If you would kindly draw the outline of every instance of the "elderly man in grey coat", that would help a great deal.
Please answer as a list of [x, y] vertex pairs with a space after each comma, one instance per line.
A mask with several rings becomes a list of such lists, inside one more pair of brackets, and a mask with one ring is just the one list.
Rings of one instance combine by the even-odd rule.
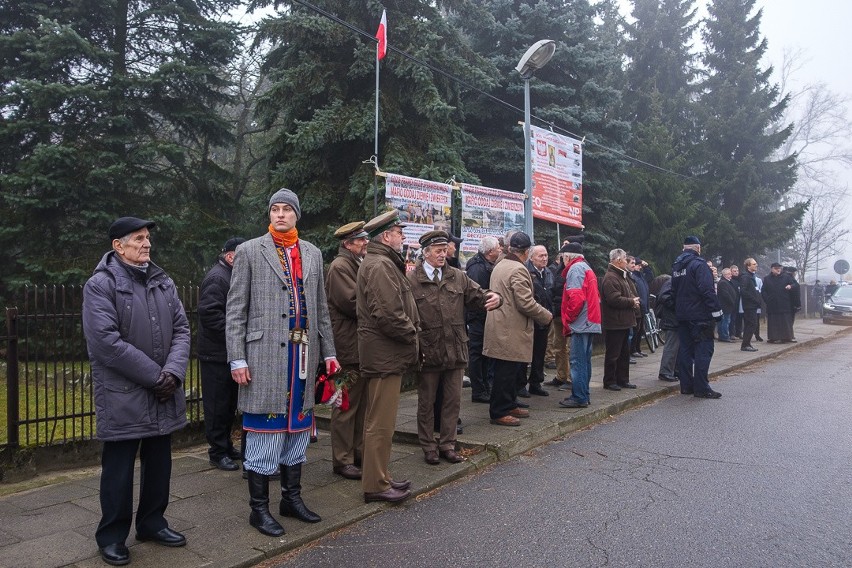
[[190, 335], [188, 321], [173, 282], [163, 270], [150, 261], [150, 231], [155, 225], [152, 221], [123, 216], [108, 228], [113, 249], [105, 254], [84, 287], [82, 316], [93, 378], [97, 438], [103, 442], [100, 493], [102, 517], [95, 533], [102, 559], [110, 565], [124, 565], [131, 561], [125, 541], [129, 534], [133, 513], [134, 462], [138, 450], [141, 464], [139, 500], [136, 516], [136, 538], [171, 547], [185, 546], [186, 537], [169, 528], [164, 513], [168, 504], [171, 469], [171, 433], [186, 425], [186, 407], [183, 386], [190, 350]]
[[339, 370], [323, 281], [322, 253], [314, 245], [299, 238], [296, 224], [301, 215], [299, 198], [289, 189], [280, 189], [269, 199], [268, 214], [270, 222], [268, 232], [237, 247], [226, 307], [226, 342], [232, 377], [239, 384], [238, 407], [243, 413], [243, 426], [246, 433], [244, 464], [248, 479], [251, 511], [249, 522], [264, 535], [280, 536], [285, 530], [269, 513], [269, 477], [280, 469], [282, 498], [279, 513], [307, 522], [319, 522], [321, 518], [305, 506], [301, 496], [301, 474], [314, 421], [313, 411], [316, 370], [321, 356], [325, 361], [326, 372], [330, 375]]

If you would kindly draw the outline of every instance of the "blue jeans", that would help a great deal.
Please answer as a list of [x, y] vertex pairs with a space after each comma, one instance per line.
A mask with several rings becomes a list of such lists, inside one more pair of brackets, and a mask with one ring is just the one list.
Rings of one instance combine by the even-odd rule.
[[570, 368], [572, 383], [572, 394], [571, 398], [578, 402], [587, 404], [590, 402], [589, 395], [589, 384], [591, 376], [591, 367], [593, 340], [593, 334], [589, 333], [573, 333], [570, 337], [571, 342], [570, 355]]
[[721, 321], [717, 325], [717, 329], [719, 340], [730, 341], [730, 335], [729, 330], [731, 322], [731, 313], [725, 314], [723, 313]]

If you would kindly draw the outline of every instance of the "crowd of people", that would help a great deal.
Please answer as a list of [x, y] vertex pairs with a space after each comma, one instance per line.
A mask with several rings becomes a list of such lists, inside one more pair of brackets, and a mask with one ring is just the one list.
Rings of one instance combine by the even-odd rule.
[[[706, 380], [715, 342], [741, 341], [741, 349], [753, 352], [752, 339], [761, 341], [757, 311], [767, 315], [767, 342], [791, 342], [799, 289], [793, 277], [778, 264], [762, 282], [755, 275], [757, 262], [746, 258], [742, 275], [735, 265], [720, 271], [702, 258], [699, 238], [687, 236], [669, 274], [655, 277], [647, 263], [619, 248], [613, 249], [600, 282], [585, 256], [583, 235], [566, 238], [552, 263], [546, 248], [521, 231], [481, 239], [477, 253], [460, 270], [456, 256], [459, 239], [444, 230], [431, 230], [418, 238], [421, 254], [412, 271], [406, 267], [404, 223], [396, 210], [337, 228], [338, 254], [324, 273], [320, 249], [299, 237], [300, 201], [294, 192], [282, 188], [269, 197], [267, 233], [254, 239], [229, 238], [199, 290], [199, 350], [209, 462], [223, 471], [237, 471], [241, 459], [248, 490], [249, 524], [266, 536], [281, 536], [286, 530], [270, 510], [269, 481], [280, 478], [279, 515], [314, 524], [322, 519], [301, 498], [301, 478], [308, 445], [315, 433], [318, 376], [336, 385], [330, 424], [333, 473], [359, 482], [364, 501], [402, 502], [411, 495], [411, 481], [394, 478], [389, 469], [403, 374], [417, 372], [417, 436], [427, 465], [465, 460], [457, 449], [463, 377], [468, 370], [471, 401], [488, 405], [490, 423], [513, 428], [530, 416], [528, 397], [550, 395], [547, 385], [567, 394], [556, 404], [567, 409], [589, 406], [594, 337], [602, 334], [605, 350], [602, 373], [605, 390], [634, 389], [629, 368], [640, 356], [645, 317], [653, 309], [666, 339], [658, 379], [680, 383], [681, 392], [703, 398], [720, 398]], [[150, 258], [152, 221], [123, 216], [109, 227], [110, 247], [84, 288], [83, 322], [93, 373], [98, 437], [102, 442], [101, 519], [95, 535], [102, 559], [118, 566], [131, 561], [126, 544], [133, 516], [133, 468], [138, 451], [142, 468], [135, 538], [169, 546], [184, 546], [186, 539], [165, 521], [171, 470], [171, 434], [186, 424], [183, 384], [189, 359], [189, 326], [173, 282]], [[242, 445], [236, 449], [231, 434], [239, 410]], [[555, 378], [544, 383], [548, 353], [554, 358]]]

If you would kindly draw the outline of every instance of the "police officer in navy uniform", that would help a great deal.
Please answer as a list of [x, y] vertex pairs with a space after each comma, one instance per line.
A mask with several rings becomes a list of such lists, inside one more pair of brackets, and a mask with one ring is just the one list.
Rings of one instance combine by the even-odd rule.
[[700, 256], [701, 246], [699, 239], [694, 236], [689, 236], [684, 240], [683, 251], [677, 258], [672, 267], [672, 291], [675, 301], [675, 311], [679, 326], [680, 345], [677, 364], [682, 394], [691, 394], [699, 398], [720, 398], [721, 394], [711, 389], [708, 380], [709, 367], [714, 351], [714, 323], [722, 320], [722, 309], [715, 290], [713, 274], [706, 261]]

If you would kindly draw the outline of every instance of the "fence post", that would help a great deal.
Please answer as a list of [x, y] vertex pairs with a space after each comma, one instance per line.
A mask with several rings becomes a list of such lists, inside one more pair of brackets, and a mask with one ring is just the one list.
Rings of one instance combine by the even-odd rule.
[[7, 429], [8, 447], [13, 448], [18, 448], [20, 443], [19, 436], [19, 379], [18, 356], [18, 336], [17, 323], [18, 309], [14, 308], [6, 308], [6, 335], [7, 342], [6, 359], [7, 407]]

